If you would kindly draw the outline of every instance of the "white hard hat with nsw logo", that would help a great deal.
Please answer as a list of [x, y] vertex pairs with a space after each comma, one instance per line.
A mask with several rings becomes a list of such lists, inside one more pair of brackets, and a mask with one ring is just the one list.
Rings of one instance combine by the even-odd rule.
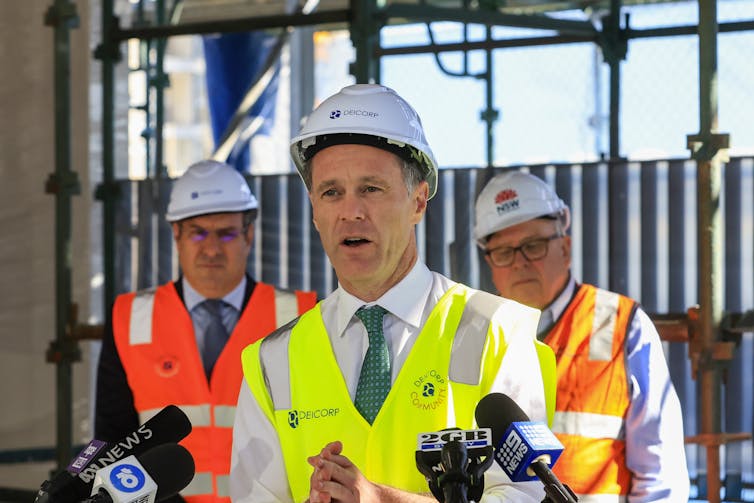
[[557, 195], [551, 186], [538, 177], [521, 171], [516, 170], [500, 174], [490, 179], [477, 198], [476, 203], [476, 223], [474, 231], [475, 238], [480, 247], [484, 247], [489, 236], [499, 231], [526, 221], [542, 217], [557, 217], [562, 219], [563, 231], [567, 230], [570, 224], [570, 212], [568, 207]]
[[392, 89], [381, 85], [369, 84], [357, 84], [346, 87], [320, 104], [309, 116], [299, 134], [291, 140], [291, 156], [302, 178], [305, 164], [319, 151], [330, 146], [340, 144], [364, 144], [390, 151], [404, 158], [416, 161], [422, 168], [429, 187], [429, 198], [435, 194], [437, 187], [437, 163], [427, 142], [420, 118], [414, 109]]
[[183, 175], [174, 182], [167, 211], [166, 218], [169, 222], [173, 222], [196, 216], [205, 214], [231, 212], [241, 212], [258, 208], [258, 203], [244, 177], [234, 168], [227, 164], [212, 160], [204, 160], [190, 166]]

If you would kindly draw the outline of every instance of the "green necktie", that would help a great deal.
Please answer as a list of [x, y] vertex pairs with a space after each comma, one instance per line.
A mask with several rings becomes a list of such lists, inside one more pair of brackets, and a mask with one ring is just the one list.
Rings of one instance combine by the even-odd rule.
[[369, 345], [362, 366], [354, 403], [357, 409], [368, 422], [372, 424], [384, 401], [391, 387], [391, 378], [390, 359], [383, 333], [383, 317], [387, 310], [379, 306], [363, 307], [356, 312], [356, 316], [362, 321], [368, 331]]

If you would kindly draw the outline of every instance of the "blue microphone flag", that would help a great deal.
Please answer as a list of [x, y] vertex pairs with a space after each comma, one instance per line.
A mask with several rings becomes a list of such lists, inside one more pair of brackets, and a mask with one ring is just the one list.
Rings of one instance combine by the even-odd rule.
[[495, 459], [513, 482], [535, 480], [539, 478], [529, 466], [540, 458], [552, 467], [564, 449], [561, 443], [544, 422], [521, 422], [511, 422], [494, 454]]

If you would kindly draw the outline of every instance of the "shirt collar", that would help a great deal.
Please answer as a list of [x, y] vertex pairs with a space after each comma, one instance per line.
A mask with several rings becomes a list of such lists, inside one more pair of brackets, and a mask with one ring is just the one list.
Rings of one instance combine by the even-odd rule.
[[[242, 307], [247, 280], [245, 274], [242, 279], [234, 289], [222, 298], [222, 300], [231, 305], [238, 311], [240, 312]], [[191, 311], [200, 303], [207, 299], [195, 290], [184, 276], [182, 279], [183, 295], [185, 304], [188, 311]]]
[[552, 303], [542, 311], [549, 311], [553, 317], [549, 319], [553, 322], [557, 321], [568, 305], [574, 293], [576, 285], [575, 280], [572, 275], [569, 275], [569, 279], [564, 289]]
[[366, 302], [349, 293], [340, 286], [336, 289], [337, 299], [337, 317], [336, 336], [343, 336], [346, 328], [358, 309], [365, 305], [379, 305], [407, 324], [416, 328], [420, 326], [423, 309], [429, 295], [432, 284], [432, 274], [425, 264], [418, 260], [406, 276], [374, 302]]

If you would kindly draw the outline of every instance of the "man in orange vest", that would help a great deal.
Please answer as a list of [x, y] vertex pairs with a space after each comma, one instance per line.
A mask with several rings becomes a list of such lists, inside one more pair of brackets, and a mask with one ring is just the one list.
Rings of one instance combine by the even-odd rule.
[[317, 302], [314, 292], [288, 292], [254, 280], [245, 271], [252, 244], [258, 203], [242, 175], [229, 165], [213, 161], [202, 161], [191, 166], [174, 184], [166, 217], [171, 224], [182, 274], [178, 280], [147, 290], [119, 295], [115, 302], [102, 347], [98, 369], [95, 432], [96, 439], [116, 442], [169, 404], [176, 404], [188, 415], [193, 427], [192, 433], [182, 442], [194, 457], [196, 473], [191, 483], [180, 494], [189, 503], [229, 503], [228, 481], [232, 432], [237, 398], [242, 379], [240, 353], [242, 349], [309, 309]]
[[556, 410], [552, 428], [566, 448], [554, 468], [555, 474], [577, 494], [580, 501], [611, 502], [688, 501], [689, 481], [685, 459], [682, 416], [679, 401], [671, 381], [659, 335], [647, 315], [632, 299], [588, 284], [578, 284], [571, 273], [571, 238], [566, 234], [570, 223], [570, 210], [548, 184], [533, 175], [519, 171], [509, 171], [491, 179], [479, 195], [476, 204], [475, 237], [491, 270], [493, 282], [501, 295], [542, 311], [537, 335], [555, 351], [557, 366]]

